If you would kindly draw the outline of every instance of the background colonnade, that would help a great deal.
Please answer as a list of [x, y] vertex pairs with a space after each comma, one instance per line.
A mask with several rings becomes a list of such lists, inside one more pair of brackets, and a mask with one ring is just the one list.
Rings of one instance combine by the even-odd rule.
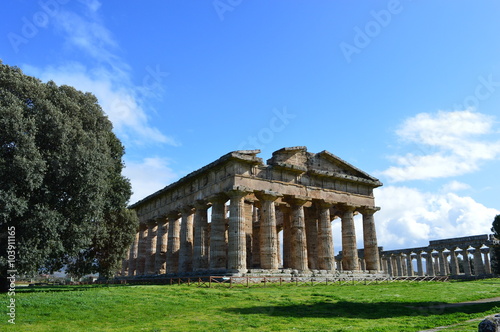
[[474, 236], [433, 241], [426, 247], [386, 251], [381, 251], [381, 262], [383, 270], [392, 276], [457, 276], [461, 275], [468, 276], [478, 276], [492, 273], [491, 264], [493, 251], [490, 249], [492, 241], [487, 235]]

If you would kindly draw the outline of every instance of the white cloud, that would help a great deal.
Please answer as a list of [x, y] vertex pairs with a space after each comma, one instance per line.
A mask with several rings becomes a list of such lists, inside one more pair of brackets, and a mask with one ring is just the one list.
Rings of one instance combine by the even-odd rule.
[[171, 183], [179, 177], [169, 166], [169, 160], [165, 158], [155, 157], [146, 158], [139, 162], [125, 160], [126, 166], [123, 172], [124, 176], [128, 177], [131, 181], [133, 194], [129, 202], [134, 203], [159, 190]]
[[427, 113], [421, 113], [406, 120], [396, 132], [397, 136], [405, 143], [417, 144], [418, 148], [413, 152], [402, 155], [392, 156], [391, 160], [396, 164], [380, 173], [395, 182], [413, 180], [419, 180], [455, 176], [477, 171], [483, 161], [497, 159], [500, 155], [500, 141], [493, 127], [494, 123], [494, 117], [469, 110], [448, 112], [442, 111], [433, 114]]
[[453, 192], [460, 191], [464, 190], [471, 189], [471, 186], [465, 183], [460, 182], [455, 180], [452, 181], [444, 185], [443, 186], [441, 191], [446, 193], [449, 192]]
[[36, 76], [44, 81], [52, 80], [60, 85], [69, 85], [85, 92], [91, 92], [97, 97], [102, 108], [112, 122], [118, 136], [128, 144], [143, 144], [147, 142], [161, 143], [176, 146], [180, 145], [176, 140], [163, 134], [159, 129], [151, 125], [146, 106], [146, 100], [156, 94], [147, 92], [153, 87], [159, 87], [161, 82], [147, 87], [134, 85], [131, 81], [131, 70], [129, 65], [117, 55], [119, 48], [110, 31], [101, 23], [97, 14], [100, 5], [99, 1], [84, 1], [90, 13], [85, 16], [63, 9], [55, 18], [54, 22], [57, 30], [63, 35], [66, 51], [76, 51], [91, 59], [86, 66], [77, 61], [69, 61], [56, 65], [38, 68], [28, 65], [22, 67], [29, 74]]
[[439, 194], [426, 192], [413, 188], [393, 186], [389, 186], [376, 189], [377, 204], [383, 208], [375, 214], [377, 227], [378, 243], [386, 249], [392, 249], [423, 246], [427, 245], [429, 240], [489, 233], [494, 216], [500, 214], [499, 210], [489, 208], [477, 202], [470, 197], [459, 196], [454, 193]]

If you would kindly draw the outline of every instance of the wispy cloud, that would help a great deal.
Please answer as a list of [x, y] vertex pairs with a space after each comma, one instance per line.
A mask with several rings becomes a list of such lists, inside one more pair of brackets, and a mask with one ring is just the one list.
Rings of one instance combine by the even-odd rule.
[[500, 158], [500, 141], [498, 133], [495, 129], [495, 119], [491, 116], [470, 110], [430, 113], [421, 113], [406, 120], [396, 132], [402, 143], [416, 144], [419, 148], [415, 151], [400, 155], [391, 156], [391, 160], [396, 164], [381, 172], [381, 174], [396, 182], [437, 178], [442, 178], [470, 173], [478, 170], [482, 162]]
[[445, 193], [451, 192], [455, 192], [460, 191], [471, 189], [471, 186], [465, 183], [460, 182], [455, 180], [452, 181], [442, 186], [442, 190], [441, 191]]
[[[80, 1], [84, 7], [82, 11], [78, 13], [63, 7], [53, 21], [55, 29], [63, 38], [63, 50], [69, 54], [76, 54], [86, 58], [86, 64], [76, 60], [70, 60], [42, 68], [38, 68], [28, 65], [22, 67], [28, 73], [36, 76], [45, 81], [52, 80], [61, 85], [65, 84], [73, 86], [80, 90], [91, 92], [97, 97], [101, 106], [113, 123], [116, 132], [126, 144], [143, 144], [150, 142], [179, 146], [179, 142], [163, 133], [150, 124], [147, 107], [147, 99], [156, 94], [144, 92], [151, 88], [133, 84], [131, 79], [132, 69], [120, 55], [120, 48], [112, 33], [102, 21], [99, 15], [100, 2], [95, 0]], [[162, 82], [158, 82], [156, 86], [160, 86]]]

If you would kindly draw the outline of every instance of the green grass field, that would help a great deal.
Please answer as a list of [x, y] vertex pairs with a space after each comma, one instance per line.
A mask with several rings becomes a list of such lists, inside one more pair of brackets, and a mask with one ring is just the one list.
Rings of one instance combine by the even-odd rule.
[[463, 323], [468, 320], [500, 312], [500, 302], [443, 309], [442, 304], [469, 301], [500, 296], [500, 279], [487, 279], [478, 281], [460, 282], [426, 282], [418, 283], [398, 282], [373, 285], [350, 285], [346, 286], [332, 285], [290, 285], [247, 288], [243, 287], [227, 288], [220, 286], [213, 288], [202, 288], [194, 285], [140, 286], [64, 286], [50, 288], [16, 289], [16, 325], [7, 324], [9, 317], [5, 314], [9, 296], [3, 293], [0, 298], [3, 311], [0, 330], [27, 331], [252, 331], [417, 331], [445, 325], [463, 324], [443, 331], [477, 331], [477, 322]]

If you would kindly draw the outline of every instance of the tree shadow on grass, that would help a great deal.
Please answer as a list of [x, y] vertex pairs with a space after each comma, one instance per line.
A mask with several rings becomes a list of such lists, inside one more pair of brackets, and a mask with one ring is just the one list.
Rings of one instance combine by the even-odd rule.
[[127, 284], [123, 285], [115, 285], [55, 285], [45, 286], [23, 287], [16, 287], [16, 293], [30, 293], [53, 292], [58, 292], [79, 291], [83, 291], [93, 289], [98, 289], [114, 287], [126, 287], [131, 286]]
[[458, 307], [446, 307], [445, 304], [437, 302], [377, 302], [369, 303], [342, 301], [336, 302], [330, 302], [325, 301], [308, 304], [304, 304], [276, 306], [258, 306], [242, 308], [229, 308], [225, 310], [229, 312], [248, 315], [258, 314], [263, 315], [303, 318], [322, 318], [337, 317], [367, 319], [375, 319], [408, 316], [426, 316], [446, 314], [450, 314], [458, 312], [469, 314], [480, 313], [490, 310], [496, 307], [500, 308], [500, 302], [496, 302], [466, 305]]

